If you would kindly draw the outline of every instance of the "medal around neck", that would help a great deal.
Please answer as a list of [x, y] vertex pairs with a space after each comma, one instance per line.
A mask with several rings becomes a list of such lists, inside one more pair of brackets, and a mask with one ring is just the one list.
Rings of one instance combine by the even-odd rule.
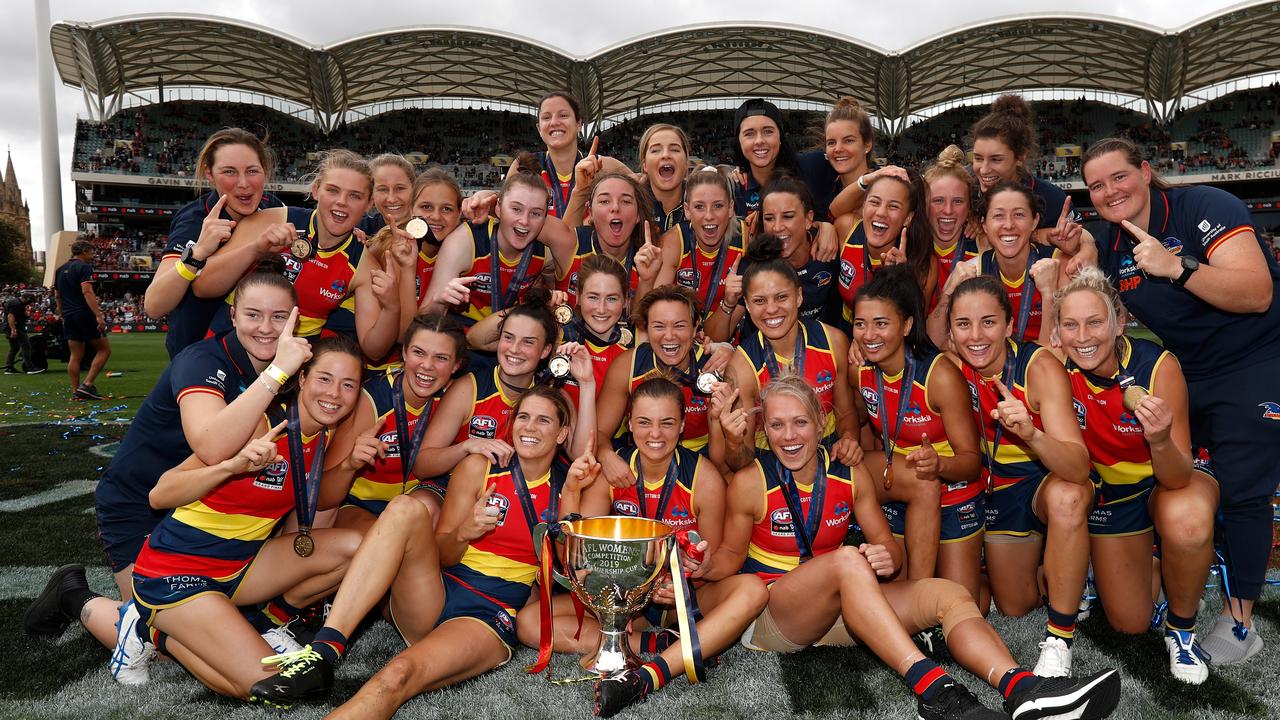
[[554, 318], [557, 323], [561, 325], [567, 325], [573, 320], [573, 312], [571, 307], [566, 304], [556, 305], [554, 312]]
[[629, 328], [622, 326], [619, 330], [619, 342], [625, 346], [630, 346], [634, 340], [634, 336], [632, 332]]
[[704, 371], [697, 376], [695, 384], [698, 391], [704, 395], [712, 395], [715, 383], [720, 382], [724, 379], [719, 373], [707, 371]]
[[420, 240], [426, 236], [430, 231], [429, 225], [423, 218], [415, 216], [409, 220], [405, 227], [407, 233], [416, 240]]
[[293, 544], [293, 549], [297, 555], [304, 558], [309, 557], [314, 553], [314, 541], [310, 535], [305, 533], [300, 533], [295, 538]]
[[314, 247], [306, 230], [298, 230], [295, 238], [291, 243], [289, 248], [292, 256], [298, 260], [304, 262], [310, 258], [314, 253]]
[[548, 369], [553, 378], [562, 379], [569, 377], [571, 366], [570, 359], [564, 355], [554, 355], [548, 362]]
[[1127, 387], [1123, 391], [1123, 405], [1126, 410], [1131, 413], [1135, 412], [1137, 407], [1143, 398], [1149, 395], [1148, 391], [1140, 385], [1133, 384]]

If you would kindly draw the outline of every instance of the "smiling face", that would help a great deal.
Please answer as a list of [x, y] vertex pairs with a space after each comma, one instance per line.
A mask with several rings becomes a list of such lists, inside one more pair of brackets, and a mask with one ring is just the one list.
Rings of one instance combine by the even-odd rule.
[[412, 178], [405, 173], [404, 169], [394, 164], [388, 163], [378, 166], [373, 172], [374, 181], [373, 202], [376, 209], [392, 223], [399, 225], [407, 221], [410, 216], [410, 196], [412, 188]]
[[696, 328], [691, 313], [691, 308], [684, 302], [665, 300], [654, 302], [649, 308], [646, 327], [649, 343], [657, 359], [667, 366], [683, 367], [685, 363], [690, 357]]
[[753, 275], [745, 293], [747, 308], [753, 322], [770, 341], [779, 340], [795, 328], [802, 299], [801, 290], [785, 276], [775, 271], [762, 271]]
[[436, 182], [423, 186], [414, 200], [413, 214], [425, 219], [434, 236], [441, 241], [461, 224], [460, 203], [453, 189], [448, 184]]
[[404, 387], [421, 401], [434, 395], [447, 385], [452, 375], [459, 369], [460, 359], [455, 356], [455, 343], [448, 335], [424, 329], [415, 333], [404, 346]]
[[529, 375], [535, 372], [540, 361], [548, 356], [552, 349], [548, 341], [542, 324], [530, 317], [522, 315], [512, 315], [506, 319], [502, 326], [497, 345], [497, 358], [501, 370], [511, 377]]
[[928, 184], [928, 217], [935, 241], [949, 247], [960, 239], [970, 210], [970, 195], [968, 185], [958, 178], [944, 174]]
[[[801, 400], [790, 394], [776, 393], [769, 396], [763, 403], [764, 429], [770, 447], [783, 466], [794, 472], [803, 469], [816, 455], [819, 440], [820, 424]], [[802, 478], [800, 482], [809, 482], [810, 478]]]
[[595, 272], [586, 278], [578, 295], [578, 309], [586, 325], [598, 336], [607, 337], [620, 320], [625, 309], [625, 294], [622, 287], [614, 275], [604, 272]]
[[1139, 167], [1132, 165], [1121, 150], [1115, 150], [1090, 159], [1083, 169], [1084, 178], [1089, 190], [1091, 202], [1105, 221], [1116, 223], [1128, 220], [1144, 229], [1148, 224], [1150, 188], [1152, 173], [1150, 165], [1144, 160]]
[[639, 220], [637, 200], [634, 187], [623, 178], [608, 178], [599, 183], [591, 200], [591, 222], [602, 244], [620, 254], [630, 241]]
[[1027, 197], [1023, 193], [1011, 190], [1005, 190], [988, 198], [987, 213], [984, 219], [984, 229], [992, 247], [998, 255], [1007, 259], [1015, 258], [1028, 249], [1033, 234], [1039, 221], [1039, 217], [1033, 210]]
[[547, 193], [524, 184], [513, 184], [503, 195], [498, 205], [499, 236], [509, 247], [518, 252], [528, 246], [540, 233], [546, 218], [547, 210]]
[[555, 404], [549, 399], [535, 395], [523, 398], [519, 403], [512, 419], [512, 440], [517, 455], [523, 459], [540, 459], [554, 454], [559, 446], [568, 438], [569, 426], [561, 420]]
[[660, 130], [653, 133], [643, 151], [642, 162], [642, 170], [647, 176], [651, 185], [658, 191], [671, 191], [680, 187], [688, 173], [689, 159], [687, 150], [676, 132], [669, 130]]
[[894, 179], [882, 179], [875, 182], [869, 189], [862, 208], [863, 225], [868, 245], [873, 248], [882, 249], [898, 243], [900, 239], [903, 227], [910, 223], [913, 215], [910, 209], [910, 192], [908, 186]]
[[362, 364], [359, 358], [342, 352], [326, 352], [313, 360], [306, 371], [299, 376], [299, 409], [323, 426], [331, 427], [342, 421], [355, 407], [360, 394]]
[[859, 123], [852, 120], [837, 120], [827, 124], [825, 131], [825, 146], [826, 158], [836, 172], [842, 175], [867, 168], [867, 155], [871, 150], [871, 145], [862, 135]]
[[262, 161], [250, 145], [230, 143], [219, 146], [213, 155], [211, 169], [207, 170], [208, 178], [217, 194], [227, 196], [225, 207], [236, 219], [251, 214], [257, 210], [264, 191], [266, 176]]
[[545, 100], [539, 108], [537, 127], [539, 135], [548, 149], [555, 150], [576, 146], [577, 136], [583, 125], [582, 121], [576, 117], [571, 105], [564, 97], [554, 96]]
[[772, 168], [778, 157], [781, 145], [781, 133], [777, 124], [765, 115], [754, 115], [743, 119], [738, 130], [738, 138], [742, 152], [748, 162], [753, 168], [762, 169]]
[[997, 137], [978, 138], [973, 145], [973, 170], [978, 180], [981, 191], [985, 192], [1001, 181], [1016, 179], [1018, 166], [1025, 158], [1018, 158], [1007, 145]]
[[761, 217], [761, 230], [775, 235], [783, 241], [782, 259], [789, 260], [800, 250], [808, 245], [808, 230], [813, 226], [813, 212], [805, 210], [801, 199], [797, 194], [786, 192], [771, 192], [762, 200]]
[[1063, 347], [1072, 361], [1085, 371], [1096, 371], [1102, 368], [1109, 373], [1115, 369], [1116, 338], [1123, 334], [1123, 329], [1113, 316], [1106, 300], [1097, 291], [1082, 289], [1070, 293], [1062, 298], [1058, 306], [1057, 331]]
[[311, 190], [317, 205], [317, 216], [327, 232], [334, 238], [344, 238], [356, 227], [370, 207], [371, 202], [369, 178], [357, 171], [345, 168], [330, 168], [313, 182]]
[[232, 310], [232, 321], [238, 340], [252, 358], [269, 363], [275, 356], [278, 340], [294, 306], [293, 298], [284, 289], [261, 284], [255, 284], [247, 286], [237, 295]]
[[952, 299], [950, 329], [953, 343], [963, 361], [978, 370], [982, 375], [990, 377], [1001, 372], [1007, 350], [1005, 340], [1013, 332], [1010, 319], [997, 299], [988, 293], [979, 291], [966, 293]]
[[638, 451], [647, 461], [654, 462], [669, 461], [680, 439], [684, 424], [681, 412], [681, 404], [676, 398], [665, 396], [659, 397], [647, 396], [635, 396], [632, 403], [630, 413], [629, 428]]
[[913, 319], [903, 317], [894, 303], [886, 299], [866, 297], [857, 301], [854, 311], [853, 328], [853, 335], [867, 361], [879, 364], [896, 357], [902, 352], [905, 337], [910, 333], [913, 325]]
[[727, 234], [733, 220], [733, 203], [721, 184], [701, 183], [696, 185], [690, 190], [688, 201], [685, 205], [690, 224], [699, 243], [707, 249], [716, 248]]

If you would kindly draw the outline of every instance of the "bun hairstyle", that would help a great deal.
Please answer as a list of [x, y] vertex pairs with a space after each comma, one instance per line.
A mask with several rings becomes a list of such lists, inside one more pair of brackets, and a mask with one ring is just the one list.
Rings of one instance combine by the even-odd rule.
[[861, 286], [855, 295], [853, 303], [855, 309], [859, 302], [865, 299], [882, 300], [893, 304], [903, 320], [912, 319], [912, 328], [905, 339], [912, 354], [919, 357], [936, 348], [929, 338], [925, 325], [925, 303], [920, 287], [913, 275], [910, 266], [902, 265], [895, 265], [882, 268], [872, 276], [871, 280]]
[[[1135, 168], [1141, 168], [1145, 159], [1137, 145], [1129, 138], [1111, 137], [1099, 140], [1090, 145], [1083, 155], [1081, 168], [1086, 167], [1091, 161], [1111, 152], [1121, 152], [1124, 156], [1126, 161]], [[1172, 186], [1151, 167], [1151, 175], [1150, 186], [1155, 189], [1164, 190], [1169, 190]]]
[[552, 310], [547, 306], [551, 299], [551, 292], [542, 286], [533, 286], [526, 291], [523, 299], [508, 311], [499, 324], [498, 332], [500, 336], [511, 317], [527, 317], [533, 319], [541, 325], [544, 331], [544, 342], [553, 347], [558, 337], [558, 325], [555, 320]]
[[458, 363], [458, 371], [453, 374], [458, 375], [465, 367], [469, 359], [468, 346], [465, 331], [460, 323], [445, 312], [441, 311], [433, 311], [420, 314], [413, 318], [405, 332], [401, 341], [402, 346], [408, 346], [419, 332], [428, 331], [446, 336], [453, 343], [453, 351], [454, 361]]
[[1004, 180], [997, 183], [979, 198], [978, 210], [978, 216], [985, 219], [989, 209], [990, 201], [997, 195], [1002, 193], [1011, 192], [1018, 194], [1024, 197], [1032, 211], [1038, 216], [1042, 216], [1044, 212], [1044, 203], [1042, 198], [1021, 182]]
[[966, 194], [971, 194], [974, 186], [974, 177], [966, 170], [966, 154], [959, 146], [952, 144], [943, 149], [938, 155], [935, 162], [924, 171], [923, 176], [926, 183], [930, 184], [945, 177], [950, 177], [960, 180], [966, 188]]
[[1060, 308], [1061, 302], [1068, 296], [1077, 292], [1092, 292], [1100, 296], [1108, 310], [1108, 314], [1113, 330], [1120, 328], [1121, 319], [1127, 317], [1127, 311], [1118, 292], [1102, 270], [1095, 266], [1085, 266], [1064, 286], [1055, 292], [1055, 302], [1053, 306], [1051, 318], [1051, 337], [1054, 341], [1059, 339]]
[[533, 153], [522, 151], [516, 157], [517, 171], [508, 174], [502, 184], [498, 193], [499, 203], [508, 191], [517, 186], [522, 186], [541, 191], [549, 203], [550, 197], [546, 184], [541, 177], [541, 163]]
[[1001, 95], [992, 105], [989, 113], [977, 121], [972, 127], [971, 134], [974, 141], [987, 138], [997, 138], [1008, 147], [1018, 160], [1023, 160], [1034, 155], [1036, 149], [1034, 117], [1031, 107], [1020, 95]]
[[953, 291], [947, 310], [947, 320], [949, 326], [952, 319], [952, 311], [957, 300], [964, 295], [974, 293], [985, 293], [996, 299], [1004, 315], [1004, 319], [1007, 324], [1012, 318], [1012, 305], [1007, 292], [1002, 284], [992, 275], [977, 275], [961, 282]]
[[801, 279], [795, 269], [790, 263], [782, 258], [784, 244], [781, 238], [770, 233], [764, 233], [749, 242], [740, 261], [742, 271], [744, 292], [748, 289], [756, 276], [764, 272], [773, 272], [781, 275], [798, 288], [802, 287]]
[[735, 112], [733, 128], [735, 140], [732, 144], [735, 164], [742, 172], [749, 172], [749, 164], [737, 138], [743, 121], [749, 117], [762, 115], [768, 117], [777, 125], [779, 134], [779, 151], [775, 164], [775, 169], [794, 173], [798, 172], [795, 150], [789, 138], [781, 111], [775, 104], [761, 98], [753, 98], [743, 102]]
[[859, 134], [866, 145], [866, 161], [869, 166], [871, 162], [871, 155], [875, 140], [873, 127], [870, 116], [856, 99], [845, 95], [838, 100], [826, 116], [824, 123], [824, 129], [834, 122], [845, 121], [853, 122], [858, 126]]

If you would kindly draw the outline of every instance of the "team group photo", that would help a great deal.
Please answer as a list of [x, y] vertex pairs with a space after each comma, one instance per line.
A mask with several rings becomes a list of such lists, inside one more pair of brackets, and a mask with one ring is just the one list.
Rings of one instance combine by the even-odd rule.
[[0, 609], [10, 628], [1, 661], [0, 718], [839, 717], [941, 720], [1278, 717], [1280, 542], [1280, 11], [1266, 2], [1126, 10], [1103, 0], [1042, 11], [957, 9], [921, 0], [848, 24], [817, 3], [766, 9], [590, 8], [564, 27], [527, 6], [386, 16], [320, 4], [285, 32], [281, 7], [239, 12], [226, 1], [157, 12], [32, 0], [10, 27], [24, 124], [0, 125], [13, 138], [0, 196], [0, 297], [9, 352], [0, 386], [0, 429], [7, 471], [0, 483]]

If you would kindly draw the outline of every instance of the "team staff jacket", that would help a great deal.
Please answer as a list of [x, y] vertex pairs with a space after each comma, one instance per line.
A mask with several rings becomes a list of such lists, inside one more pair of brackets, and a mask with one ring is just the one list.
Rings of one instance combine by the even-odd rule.
[[[873, 430], [878, 437], [884, 437], [884, 421], [889, 417], [889, 434], [895, 455], [904, 458], [921, 447], [924, 436], [928, 436], [931, 445], [941, 457], [955, 457], [948, 440], [943, 419], [929, 401], [928, 384], [934, 368], [941, 362], [950, 362], [944, 355], [935, 350], [930, 350], [922, 357], [913, 358], [912, 377], [905, 381], [909, 389], [903, 417], [896, 417], [903, 404], [902, 392], [905, 368], [897, 374], [883, 376], [884, 398], [880, 398], [876, 377], [877, 370], [874, 365], [864, 364], [857, 370], [857, 386], [866, 407]], [[947, 507], [967, 502], [981, 493], [982, 485], [975, 480], [949, 483], [941, 479], [943, 492], [940, 505]], [[894, 468], [906, 468], [906, 463], [899, 463]]]
[[184, 434], [179, 404], [185, 396], [202, 393], [217, 396], [230, 405], [259, 375], [234, 331], [197, 342], [180, 353], [162, 372], [156, 384], [144, 400], [96, 490], [100, 506], [104, 503], [132, 506], [148, 513], [152, 512], [148, 496], [161, 474], [183, 462], [193, 452]]
[[[223, 303], [219, 298], [198, 298], [189, 286], [179, 303], [168, 315], [169, 328], [166, 337], [166, 348], [172, 358], [185, 348], [205, 338], [215, 315]], [[186, 248], [195, 245], [202, 229], [204, 220], [218, 200], [217, 193], [210, 192], [180, 209], [174, 216], [170, 226], [168, 238], [161, 260], [178, 259]], [[259, 210], [283, 206], [282, 202], [271, 193], [264, 193], [258, 205]], [[220, 214], [220, 220], [234, 220], [225, 207]]]
[[[1100, 267], [1116, 285], [1128, 310], [1162, 340], [1164, 345], [1178, 358], [1189, 383], [1280, 357], [1280, 269], [1268, 248], [1262, 250], [1273, 282], [1273, 301], [1265, 313], [1234, 313], [1218, 309], [1167, 279], [1151, 277], [1137, 267], [1132, 254], [1137, 241], [1117, 224], [1110, 224], [1105, 232], [1096, 234]], [[1150, 220], [1146, 231], [1171, 251], [1212, 265], [1214, 251], [1234, 236], [1254, 231], [1250, 214], [1242, 202], [1231, 194], [1212, 187], [1194, 186], [1164, 190], [1150, 189]]]
[[[757, 518], [752, 530], [743, 572], [753, 572], [766, 582], [775, 580], [801, 564], [802, 560], [796, 540], [794, 522], [805, 522], [805, 518], [794, 518], [788, 504], [783, 487], [787, 474], [772, 452], [757, 451], [755, 465], [763, 475], [764, 514]], [[855, 485], [851, 468], [830, 458], [826, 448], [818, 447], [817, 474], [825, 479], [821, 508], [816, 525], [817, 529], [813, 541], [813, 555], [818, 556], [834, 551], [844, 544], [852, 518]], [[801, 478], [793, 477], [801, 511], [807, 518], [816, 486], [816, 477]]]
[[[1077, 420], [1080, 425], [1093, 469], [1093, 479], [1100, 493], [1099, 502], [1103, 504], [1121, 501], [1141, 494], [1155, 486], [1150, 449], [1138, 419], [1123, 406], [1123, 390], [1118, 383], [1118, 375], [1102, 378], [1081, 369], [1068, 359], [1067, 363]], [[1137, 385], [1149, 391], [1153, 389], [1156, 372], [1171, 355], [1157, 344], [1143, 339], [1120, 337], [1117, 357], [1124, 372], [1133, 377]]]

